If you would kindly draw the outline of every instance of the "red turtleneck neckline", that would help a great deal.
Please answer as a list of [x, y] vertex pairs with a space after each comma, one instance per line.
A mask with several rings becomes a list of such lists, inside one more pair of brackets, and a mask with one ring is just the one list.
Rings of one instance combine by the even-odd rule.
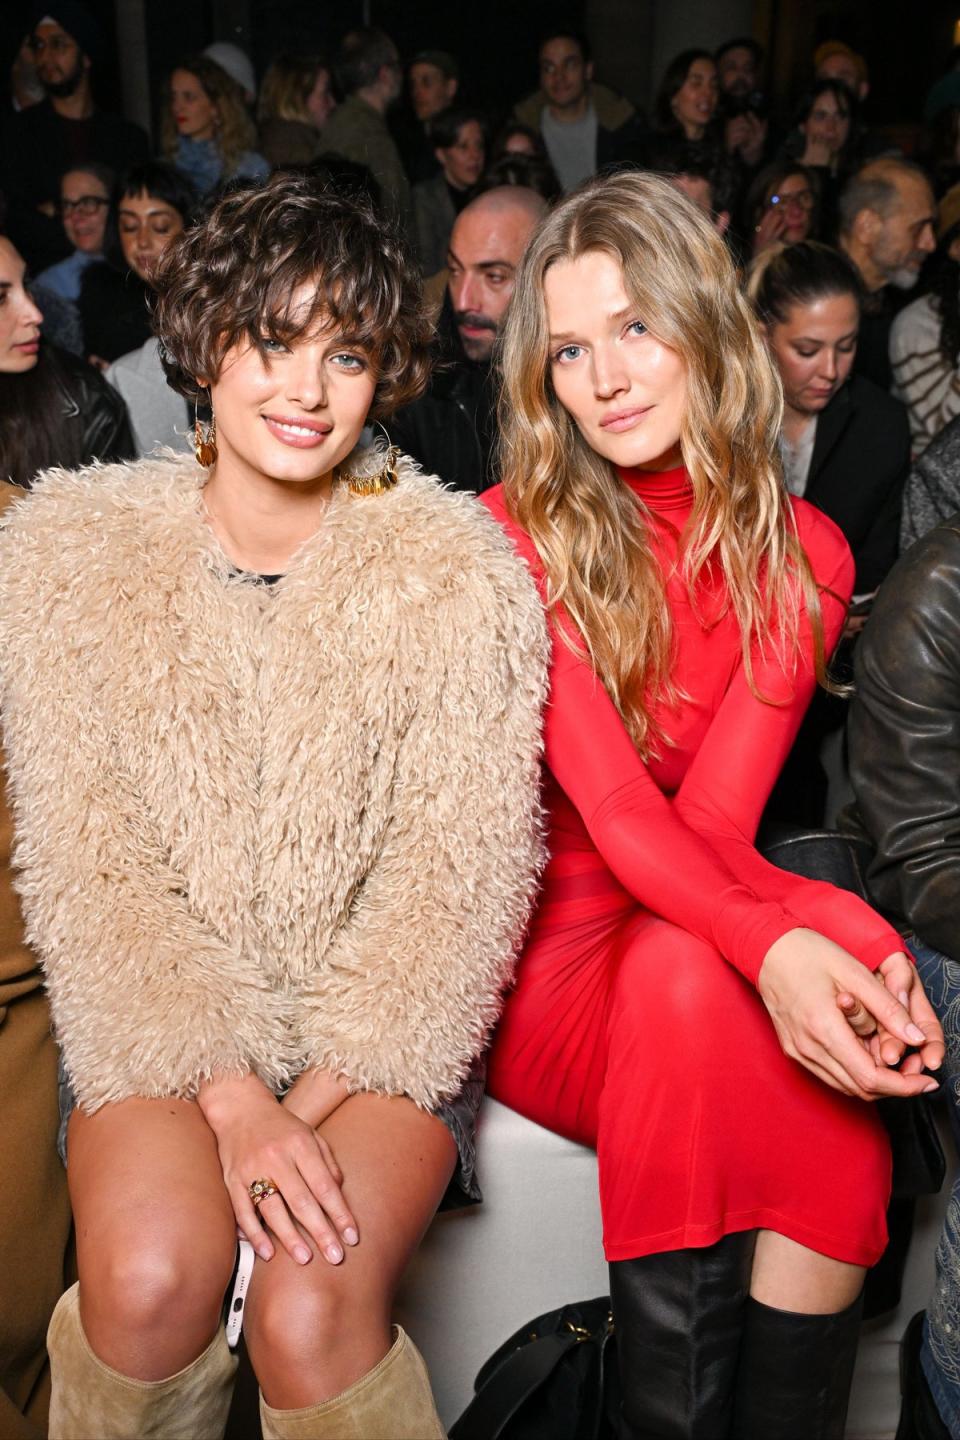
[[651, 471], [618, 467], [618, 475], [647, 506], [658, 512], [687, 508], [690, 504], [692, 489], [690, 480], [686, 467], [682, 465], [665, 471]]

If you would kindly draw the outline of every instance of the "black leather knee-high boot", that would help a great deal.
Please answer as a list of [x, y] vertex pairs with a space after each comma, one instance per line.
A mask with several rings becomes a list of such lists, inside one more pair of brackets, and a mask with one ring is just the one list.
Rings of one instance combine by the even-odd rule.
[[746, 1307], [732, 1431], [733, 1440], [842, 1440], [858, 1343], [863, 1297], [844, 1311], [830, 1315], [810, 1315], [778, 1310], [750, 1298]]
[[725, 1440], [731, 1423], [744, 1309], [748, 1296], [756, 1231], [729, 1235], [710, 1247], [667, 1252], [611, 1263], [609, 1269], [622, 1391], [621, 1440]]

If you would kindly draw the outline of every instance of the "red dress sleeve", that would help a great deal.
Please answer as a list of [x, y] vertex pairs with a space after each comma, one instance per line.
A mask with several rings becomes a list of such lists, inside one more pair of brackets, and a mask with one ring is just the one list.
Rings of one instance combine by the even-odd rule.
[[[788, 677], [775, 658], [753, 654], [755, 682], [768, 703], [753, 694], [742, 669], [736, 674], [673, 800], [675, 811], [708, 842], [736, 876], [759, 896], [779, 899], [801, 923], [835, 941], [873, 970], [892, 952], [904, 949], [900, 936], [859, 897], [826, 884], [791, 875], [770, 864], [755, 849], [754, 838], [764, 806], [791, 747], [816, 685], [813, 663], [812, 629], [804, 616], [797, 670]], [[845, 539], [831, 520], [800, 500], [794, 504], [800, 541], [808, 556], [820, 590], [826, 653], [830, 655], [840, 636], [854, 580], [854, 563]]]
[[[616, 709], [591, 667], [569, 650], [554, 628], [550, 696], [545, 716], [545, 759], [554, 777], [579, 812], [600, 855], [623, 886], [645, 907], [713, 945], [754, 984], [766, 954], [775, 941], [800, 923], [776, 898], [763, 898], [737, 876], [664, 795], [642, 761]], [[507, 514], [498, 486], [480, 498], [504, 527], [542, 588], [542, 569], [530, 538]]]

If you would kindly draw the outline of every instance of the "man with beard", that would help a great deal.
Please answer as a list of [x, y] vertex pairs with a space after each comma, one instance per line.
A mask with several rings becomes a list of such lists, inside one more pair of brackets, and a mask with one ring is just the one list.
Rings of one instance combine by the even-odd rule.
[[95, 108], [90, 74], [102, 51], [103, 38], [96, 21], [80, 0], [50, 0], [33, 6], [33, 23], [28, 43], [45, 96], [38, 104], [9, 117], [2, 139], [2, 174], [10, 206], [9, 232], [32, 269], [41, 269], [65, 257], [71, 250], [58, 216], [59, 185], [62, 174], [91, 162], [102, 163], [119, 175], [149, 154], [147, 135], [136, 125]]
[[496, 422], [497, 377], [492, 365], [494, 346], [514, 290], [516, 271], [533, 230], [547, 210], [547, 204], [535, 191], [519, 186], [500, 186], [481, 194], [461, 211], [453, 227], [448, 250], [448, 284], [438, 324], [433, 378], [426, 394], [398, 413], [389, 423], [390, 440], [418, 461], [425, 470], [457, 489], [479, 493], [498, 481], [492, 459]]
[[916, 283], [924, 261], [936, 248], [935, 230], [936, 210], [932, 189], [923, 171], [912, 163], [891, 157], [882, 157], [865, 164], [847, 183], [839, 199], [839, 245], [856, 267], [865, 290], [854, 370], [889, 391], [893, 379], [889, 354], [890, 329], [897, 310], [895, 291], [908, 292]]

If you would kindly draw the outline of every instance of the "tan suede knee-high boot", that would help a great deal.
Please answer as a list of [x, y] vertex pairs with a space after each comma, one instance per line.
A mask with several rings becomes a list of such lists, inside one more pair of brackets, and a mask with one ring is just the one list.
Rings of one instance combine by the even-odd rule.
[[445, 1440], [446, 1435], [437, 1413], [424, 1361], [412, 1341], [401, 1328], [397, 1327], [397, 1339], [388, 1353], [372, 1370], [339, 1395], [318, 1405], [294, 1410], [277, 1410], [260, 1401], [263, 1440]]
[[177, 1375], [152, 1383], [129, 1378], [107, 1366], [92, 1352], [81, 1325], [77, 1284], [58, 1301], [48, 1331], [48, 1347], [51, 1361], [52, 1383], [49, 1428], [50, 1440], [196, 1440], [222, 1440], [231, 1398], [237, 1360], [229, 1349], [222, 1326], [205, 1352]]

